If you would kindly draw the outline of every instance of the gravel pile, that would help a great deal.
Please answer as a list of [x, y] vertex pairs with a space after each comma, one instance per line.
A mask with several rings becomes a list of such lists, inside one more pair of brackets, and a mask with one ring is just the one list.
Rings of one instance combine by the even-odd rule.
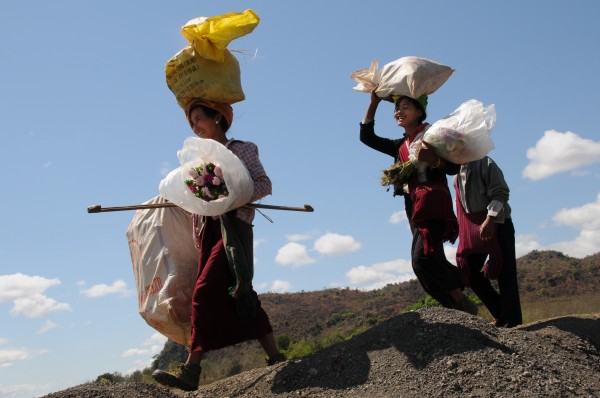
[[479, 317], [443, 308], [430, 308], [404, 314], [382, 323], [355, 338], [335, 345], [304, 358], [246, 372], [203, 386], [196, 392], [186, 393], [157, 386], [127, 383], [121, 384], [89, 383], [47, 395], [43, 398], [83, 398], [102, 397], [125, 398], [195, 398], [254, 397], [258, 398], [281, 397], [370, 397], [524, 397], [600, 397], [600, 314], [562, 317], [526, 325], [513, 329], [498, 329]]

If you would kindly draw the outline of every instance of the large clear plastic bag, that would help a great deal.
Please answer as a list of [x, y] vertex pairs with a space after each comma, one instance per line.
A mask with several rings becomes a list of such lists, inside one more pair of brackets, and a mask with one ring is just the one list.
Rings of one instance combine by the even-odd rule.
[[481, 101], [471, 99], [460, 105], [454, 112], [442, 119], [437, 121], [430, 126], [425, 133], [423, 139], [427, 144], [431, 145], [439, 156], [453, 163], [461, 164], [480, 159], [495, 147], [489, 136], [495, 124], [496, 118], [495, 106], [493, 104], [485, 107]]
[[[249, 203], [254, 191], [254, 184], [249, 172], [242, 161], [232, 152], [219, 142], [209, 139], [203, 139], [196, 137], [188, 137], [184, 142], [183, 148], [177, 153], [181, 166], [168, 174], [159, 184], [159, 191], [161, 196], [170, 202], [192, 213], [207, 216], [218, 216]], [[190, 178], [190, 170], [194, 167], [208, 163], [212, 163], [223, 171], [223, 177], [229, 193], [226, 197], [208, 201], [203, 200], [194, 195], [185, 182]]]
[[408, 56], [400, 58], [385, 65], [378, 71], [378, 60], [373, 60], [369, 68], [356, 71], [351, 74], [351, 78], [358, 83], [352, 90], [364, 92], [370, 92], [377, 86], [376, 94], [381, 98], [390, 101], [396, 96], [407, 96], [416, 99], [423, 95], [429, 95], [433, 93], [443, 85], [454, 71], [453, 68], [428, 59], [414, 56]]
[[[178, 207], [164, 207], [137, 210], [126, 231], [137, 292], [139, 313], [149, 325], [171, 340], [185, 346], [191, 343], [191, 305], [199, 257], [199, 251], [195, 246], [192, 233], [193, 228], [191, 215]], [[165, 203], [164, 199], [158, 196], [143, 204], [158, 204]]]

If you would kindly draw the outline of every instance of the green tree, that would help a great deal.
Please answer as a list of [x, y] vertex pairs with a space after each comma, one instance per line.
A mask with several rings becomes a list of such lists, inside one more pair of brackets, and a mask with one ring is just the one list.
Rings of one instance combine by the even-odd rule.
[[122, 382], [126, 379], [119, 373], [117, 372], [113, 373], [105, 373], [101, 375], [96, 378], [96, 382], [104, 382], [117, 383]]
[[180, 363], [185, 362], [188, 354], [186, 348], [183, 346], [170, 340], [168, 340], [165, 344], [164, 348], [159, 354], [155, 356], [151, 366], [152, 370], [159, 369], [170, 369], [176, 366]]
[[409, 306], [405, 308], [405, 312], [413, 311], [417, 310], [421, 308], [426, 308], [440, 306], [442, 305], [439, 302], [429, 295], [425, 295], [427, 296], [421, 298], [418, 302]]
[[288, 335], [284, 334], [281, 334], [277, 336], [276, 341], [277, 346], [280, 350], [284, 351], [288, 349], [290, 345], [291, 341], [291, 339]]

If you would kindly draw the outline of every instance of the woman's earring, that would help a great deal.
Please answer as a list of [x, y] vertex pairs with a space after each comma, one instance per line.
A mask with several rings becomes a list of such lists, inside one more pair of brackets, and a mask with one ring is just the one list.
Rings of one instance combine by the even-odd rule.
[[218, 125], [219, 123], [219, 121], [216, 121], [215, 124]]

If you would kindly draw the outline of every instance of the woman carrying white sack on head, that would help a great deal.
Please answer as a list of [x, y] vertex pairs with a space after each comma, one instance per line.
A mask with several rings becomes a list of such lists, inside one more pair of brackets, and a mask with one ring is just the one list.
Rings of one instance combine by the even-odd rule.
[[[459, 148], [462, 155], [465, 147], [454, 145], [456, 140], [445, 140], [445, 130], [425, 123], [428, 96], [437, 90], [449, 77], [455, 69], [427, 59], [413, 56], [401, 58], [386, 65], [378, 72], [376, 61], [371, 64], [371, 69], [354, 72], [351, 77], [360, 84], [354, 90], [361, 91], [370, 90], [371, 100], [365, 116], [360, 126], [360, 140], [368, 146], [394, 158], [394, 166], [384, 172], [381, 184], [394, 186], [394, 195], [402, 195], [405, 199], [405, 209], [412, 233], [411, 254], [413, 269], [424, 290], [444, 306], [476, 314], [478, 307], [463, 294], [464, 285], [457, 267], [450, 263], [445, 256], [443, 245], [445, 241], [454, 242], [458, 235], [458, 227], [446, 175], [456, 175], [460, 167], [449, 154]], [[394, 103], [394, 117], [398, 125], [404, 129], [403, 138], [391, 139], [377, 136], [374, 129], [376, 109], [383, 98]], [[430, 131], [437, 131], [431, 143], [426, 139]], [[454, 137], [464, 138], [459, 134]]]
[[[425, 291], [445, 307], [468, 310], [467, 306], [470, 302], [462, 292], [463, 286], [458, 269], [447, 260], [444, 253], [443, 242], [448, 240], [454, 242], [458, 234], [458, 227], [448, 187], [446, 175], [457, 174], [459, 166], [448, 162], [436, 155], [430, 147], [413, 145], [413, 159], [426, 164], [425, 180], [418, 178], [417, 173], [412, 173], [394, 184], [394, 195], [402, 195], [405, 200], [405, 209], [413, 235], [411, 253], [413, 270]], [[405, 84], [404, 89], [382, 91], [381, 87], [386, 85], [378, 75], [373, 83], [381, 85], [371, 88], [370, 103], [360, 127], [360, 140], [369, 147], [393, 157], [395, 164], [411, 164], [411, 144], [422, 140], [423, 134], [429, 125], [425, 121], [428, 95], [423, 93], [411, 93], [409, 88], [415, 84]], [[384, 138], [375, 133], [375, 115], [383, 96], [394, 102], [393, 116], [398, 125], [404, 129], [404, 136], [398, 139]], [[432, 65], [417, 57], [407, 57], [399, 60], [401, 64], [389, 78], [398, 80], [400, 86], [408, 80], [415, 79], [415, 75], [406, 71], [417, 61], [417, 71], [423, 71], [422, 65]], [[424, 79], [416, 77], [420, 82]], [[436, 87], [428, 91], [435, 91]]]

